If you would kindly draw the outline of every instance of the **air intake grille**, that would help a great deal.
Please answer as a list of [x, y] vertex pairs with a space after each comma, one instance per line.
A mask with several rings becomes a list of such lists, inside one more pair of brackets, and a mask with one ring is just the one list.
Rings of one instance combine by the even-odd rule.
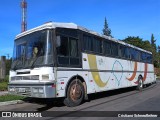
[[39, 80], [39, 75], [33, 75], [31, 76], [19, 76], [11, 77], [11, 80], [14, 80], [12, 81], [17, 80]]

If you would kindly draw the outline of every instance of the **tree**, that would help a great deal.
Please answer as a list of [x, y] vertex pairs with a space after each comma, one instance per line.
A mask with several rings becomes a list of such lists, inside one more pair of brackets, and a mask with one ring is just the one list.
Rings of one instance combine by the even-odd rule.
[[158, 46], [158, 62], [160, 68], [160, 46]]
[[109, 36], [112, 37], [111, 32], [111, 30], [108, 26], [107, 20], [105, 16], [104, 26], [103, 31], [103, 35]]
[[151, 36], [151, 43], [152, 49], [153, 59], [153, 63], [155, 67], [159, 67], [159, 57], [157, 52], [156, 41], [153, 34]]
[[156, 41], [153, 34], [151, 36], [151, 44], [153, 48], [153, 50], [157, 51], [156, 45], [155, 41], [156, 43]]
[[160, 53], [160, 46], [158, 44], [158, 53]]
[[11, 66], [12, 58], [8, 59], [6, 61], [6, 75], [9, 75], [9, 70], [10, 72]]
[[138, 47], [143, 48], [143, 40], [137, 36], [138, 37], [134, 37], [128, 36], [128, 37], [123, 40], [123, 41], [127, 43]]

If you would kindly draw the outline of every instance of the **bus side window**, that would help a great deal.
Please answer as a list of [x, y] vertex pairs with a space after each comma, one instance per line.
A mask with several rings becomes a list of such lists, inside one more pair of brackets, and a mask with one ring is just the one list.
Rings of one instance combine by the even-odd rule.
[[111, 42], [105, 41], [104, 44], [104, 49], [105, 55], [110, 55], [111, 53]]
[[63, 65], [69, 65], [69, 53], [68, 46], [69, 48], [68, 43], [68, 38], [63, 36], [57, 36], [56, 45], [57, 43], [56, 47], [58, 60], [58, 64]]
[[118, 57], [118, 44], [116, 43], [112, 43], [112, 49], [111, 47], [112, 51], [112, 54], [113, 56]]
[[93, 46], [92, 37], [91, 37], [87, 35], [83, 35], [83, 44], [84, 42], [83, 47], [84, 45], [84, 50], [89, 51], [93, 51]]
[[70, 50], [69, 48], [70, 52], [70, 65], [75, 65], [73, 66], [78, 65], [80, 64], [78, 49], [78, 39], [70, 38], [69, 39], [70, 45], [69, 46]]
[[152, 55], [147, 53], [146, 55], [146, 59], [148, 63], [152, 63]]
[[135, 60], [138, 61], [139, 61], [139, 51], [137, 50], [135, 50]]
[[[60, 39], [57, 39], [57, 54], [61, 56], [68, 56], [69, 55], [68, 46], [68, 38], [66, 37], [61, 36]], [[57, 38], [58, 38], [58, 37], [57, 36]]]
[[78, 57], [78, 44], [77, 40], [78, 39], [70, 38], [70, 56], [73, 57]]
[[102, 40], [95, 37], [92, 38], [93, 47], [92, 47], [94, 52], [97, 53], [102, 53]]
[[146, 55], [143, 51], [141, 54], [141, 56], [142, 62], [146, 62]]
[[58, 60], [58, 64], [61, 65], [65, 66], [66, 65], [72, 65], [77, 66], [79, 65], [79, 61], [78, 48], [78, 39], [72, 38], [71, 37], [57, 36], [56, 47]]
[[120, 45], [119, 49], [120, 47], [120, 56], [123, 58], [125, 58], [126, 51], [126, 47], [125, 47], [121, 45]]
[[129, 48], [127, 47], [125, 47], [125, 57], [126, 59], [130, 59]]

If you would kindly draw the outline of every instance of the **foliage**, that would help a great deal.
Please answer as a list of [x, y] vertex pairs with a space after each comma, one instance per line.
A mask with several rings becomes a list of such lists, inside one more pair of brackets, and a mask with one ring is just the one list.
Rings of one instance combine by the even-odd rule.
[[112, 37], [111, 32], [111, 30], [108, 26], [107, 20], [105, 16], [104, 26], [103, 31], [103, 35], [109, 36]]
[[9, 95], [4, 95], [0, 97], [0, 102], [10, 101], [15, 100], [22, 100], [26, 97], [22, 96], [11, 95], [7, 94]]
[[12, 59], [7, 59], [6, 62], [6, 75], [9, 75], [9, 73], [11, 66]]
[[153, 61], [154, 67], [160, 67], [160, 50], [159, 48], [157, 52], [156, 42], [155, 44], [156, 41], [153, 34], [152, 33], [150, 43], [149, 40], [143, 40], [143, 39], [138, 37], [137, 35], [137, 37], [133, 37], [129, 36], [123, 40], [125, 42], [141, 48], [146, 50], [152, 52], [153, 56]]
[[6, 75], [4, 79], [0, 79], [0, 82], [9, 82], [9, 75]]
[[0, 91], [6, 91], [8, 88], [8, 82], [0, 82]]
[[144, 39], [137, 37], [139, 36], [135, 37], [128, 36], [128, 37], [123, 40], [125, 42], [129, 44], [131, 44], [138, 47], [146, 50], [152, 52], [152, 47], [149, 41], [148, 40], [144, 41], [142, 40]]
[[142, 39], [138, 37], [134, 37], [128, 36], [127, 38], [123, 40], [125, 42], [129, 44], [131, 44], [138, 47], [142, 48], [143, 47], [143, 43]]
[[5, 79], [1, 79], [0, 82], [0, 91], [6, 91], [8, 88], [9, 76], [10, 75], [6, 75]]

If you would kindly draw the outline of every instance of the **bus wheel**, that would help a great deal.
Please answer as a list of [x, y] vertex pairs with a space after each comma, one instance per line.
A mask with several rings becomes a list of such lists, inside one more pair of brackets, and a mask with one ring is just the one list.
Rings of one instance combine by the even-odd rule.
[[64, 100], [64, 104], [69, 107], [72, 107], [77, 106], [82, 103], [82, 102], [84, 98], [84, 89], [83, 85], [81, 81], [77, 79], [76, 79], [72, 81], [68, 87], [67, 92], [67, 96]]
[[137, 90], [141, 91], [143, 88], [143, 81], [142, 77], [139, 77], [138, 79], [138, 83]]

